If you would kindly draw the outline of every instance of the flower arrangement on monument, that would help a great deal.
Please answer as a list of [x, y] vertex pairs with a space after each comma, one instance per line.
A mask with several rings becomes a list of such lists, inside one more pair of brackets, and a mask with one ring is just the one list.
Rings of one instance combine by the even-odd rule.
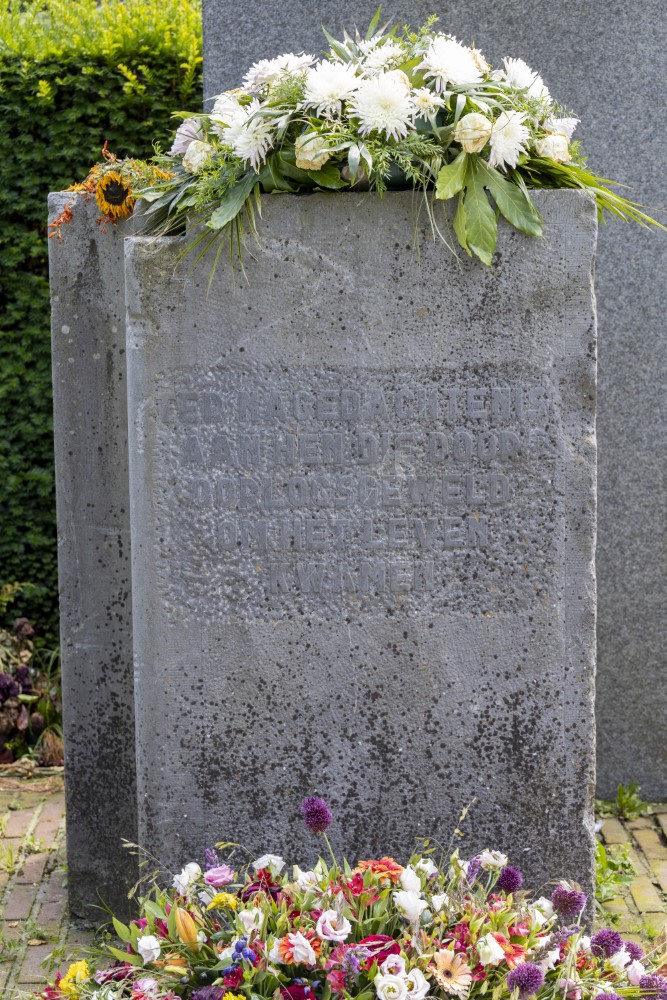
[[325, 800], [311, 796], [301, 805], [306, 826], [325, 840], [332, 861], [320, 858], [313, 869], [287, 868], [282, 858], [270, 853], [239, 866], [233, 854], [222, 860], [214, 849], [207, 851], [204, 867], [189, 861], [166, 889], [154, 878], [139, 899], [141, 916], [127, 925], [113, 919], [120, 946], [107, 945], [106, 962], [78, 961], [38, 995], [44, 1000], [249, 1000], [460, 1000], [478, 998], [522, 1000], [621, 1000], [621, 996], [636, 996], [644, 1000], [667, 1000], [667, 979], [652, 971], [641, 947], [606, 928], [589, 937], [581, 924], [587, 897], [575, 884], [560, 882], [549, 895], [534, 899], [523, 888], [523, 875], [499, 851], [485, 850], [466, 862], [456, 852], [439, 856], [426, 840], [404, 867], [389, 856], [359, 861], [354, 867], [336, 861], [325, 833], [334, 818]]
[[452, 230], [464, 251], [490, 265], [497, 240], [499, 214], [524, 234], [542, 235], [541, 221], [529, 195], [532, 188], [571, 188], [587, 191], [596, 199], [599, 214], [665, 228], [588, 169], [578, 144], [573, 138], [579, 120], [554, 100], [540, 75], [520, 58], [506, 58], [493, 69], [481, 51], [437, 30], [434, 15], [415, 33], [407, 27], [379, 27], [379, 8], [366, 34], [336, 40], [325, 32], [330, 49], [326, 57], [289, 53], [251, 65], [241, 86], [217, 96], [205, 114], [184, 114], [169, 154], [155, 157], [153, 177], [137, 160], [96, 165], [86, 182], [110, 222], [130, 213], [136, 196], [150, 202], [149, 214], [167, 219], [163, 232], [181, 229], [185, 220], [204, 225], [193, 246], [202, 246], [201, 256], [220, 240], [219, 255], [226, 238], [231, 255], [241, 250], [246, 230], [256, 233], [261, 193], [371, 189], [381, 194], [392, 187], [411, 187], [422, 192], [434, 235], [449, 243], [445, 220], [434, 212], [433, 200], [457, 200]]

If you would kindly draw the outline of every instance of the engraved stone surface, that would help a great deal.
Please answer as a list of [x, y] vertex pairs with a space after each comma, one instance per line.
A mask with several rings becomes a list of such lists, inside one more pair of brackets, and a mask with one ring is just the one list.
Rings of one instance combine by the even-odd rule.
[[247, 278], [221, 265], [207, 297], [207, 267], [192, 272], [177, 260], [182, 240], [126, 240], [129, 424], [140, 841], [168, 864], [178, 864], [221, 836], [295, 859], [312, 857], [318, 846], [297, 820], [302, 796], [317, 790], [335, 807], [334, 844], [349, 857], [408, 852], [416, 833], [448, 839], [461, 809], [476, 795], [467, 848], [489, 844], [509, 851], [535, 880], [567, 874], [591, 886], [594, 746], [595, 319], [591, 280], [596, 228], [593, 204], [573, 191], [538, 195], [547, 236], [533, 241], [503, 226], [494, 270], [455, 257], [416, 219], [414, 197], [407, 193], [264, 198], [260, 248], [245, 260]]
[[[667, 448], [667, 340], [663, 331], [667, 307], [667, 241], [662, 234], [611, 224], [600, 231], [596, 271], [600, 332], [599, 481], [598, 584], [599, 588], [597, 717], [599, 794], [613, 796], [618, 782], [640, 778], [647, 799], [667, 797], [667, 753], [662, 733], [667, 715], [666, 652], [663, 605], [667, 581], [667, 492], [663, 457]], [[663, 163], [663, 138], [667, 130], [664, 61], [664, 5], [661, 0], [630, 4], [598, 0], [582, 5], [566, 0], [544, 0], [529, 7], [521, 0], [452, 0], [443, 11], [430, 0], [407, 0], [382, 10], [386, 20], [418, 24], [434, 11], [441, 14], [441, 27], [465, 41], [473, 41], [498, 65], [505, 55], [521, 57], [542, 74], [553, 95], [583, 119], [576, 136], [582, 139], [593, 171], [628, 185], [628, 194], [660, 213], [667, 204], [667, 184]], [[260, 5], [208, 0], [204, 6], [205, 97], [239, 84], [252, 61], [287, 51], [320, 53], [324, 45], [320, 23], [336, 35], [356, 24], [364, 32], [378, 4], [373, 0], [358, 0], [342, 7], [336, 0], [268, 0]], [[637, 116], [622, 109], [650, 106], [650, 114]], [[652, 725], [646, 725], [646, 707], [650, 702]], [[632, 39], [632, 57], [628, 59], [628, 38]]]
[[[127, 222], [102, 233], [96, 222], [99, 212], [94, 202], [78, 199], [72, 222], [62, 226], [62, 240], [48, 241], [52, 308], [52, 343], [64, 728], [66, 765], [68, 886], [71, 913], [95, 919], [100, 896], [116, 910], [127, 910], [127, 889], [136, 878], [135, 861], [121, 843], [122, 837], [137, 841], [131, 599], [123, 237], [132, 230]], [[49, 195], [49, 220], [56, 218], [74, 196], [66, 192]]]

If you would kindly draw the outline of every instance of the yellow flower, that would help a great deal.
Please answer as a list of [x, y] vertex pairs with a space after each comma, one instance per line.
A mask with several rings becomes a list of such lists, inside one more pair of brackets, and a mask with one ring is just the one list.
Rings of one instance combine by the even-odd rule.
[[224, 892], [218, 892], [213, 897], [207, 907], [207, 910], [222, 908], [226, 908], [234, 910], [238, 907], [238, 898], [231, 894]]
[[128, 217], [132, 212], [135, 200], [131, 192], [129, 183], [123, 179], [118, 171], [113, 170], [106, 173], [97, 183], [95, 199], [98, 206], [105, 215], [114, 220]]
[[59, 986], [61, 992], [66, 996], [76, 998], [79, 994], [79, 988], [90, 976], [90, 969], [86, 960], [74, 963], [70, 966], [65, 975], [60, 981]]
[[228, 991], [223, 995], [222, 1000], [246, 1000], [245, 995], [237, 994]]

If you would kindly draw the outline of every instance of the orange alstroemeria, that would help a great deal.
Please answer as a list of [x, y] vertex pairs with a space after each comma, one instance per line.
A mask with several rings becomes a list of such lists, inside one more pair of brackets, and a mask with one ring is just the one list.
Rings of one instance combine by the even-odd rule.
[[503, 949], [506, 963], [510, 969], [514, 969], [519, 965], [524, 963], [526, 959], [526, 949], [516, 944], [514, 944], [501, 934], [497, 932], [492, 932], [493, 937]]

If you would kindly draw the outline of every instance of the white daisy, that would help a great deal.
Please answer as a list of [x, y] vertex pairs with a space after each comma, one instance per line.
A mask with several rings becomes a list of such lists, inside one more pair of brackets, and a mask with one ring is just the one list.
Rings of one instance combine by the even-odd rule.
[[526, 90], [529, 96], [536, 99], [551, 100], [550, 95], [540, 75], [531, 69], [523, 59], [503, 58], [505, 69], [501, 74], [509, 85], [521, 90]]
[[316, 107], [317, 114], [322, 115], [340, 114], [342, 110], [342, 102], [349, 99], [355, 92], [361, 81], [355, 74], [354, 67], [345, 64], [322, 61], [307, 72], [304, 99], [304, 107]]
[[405, 136], [414, 117], [416, 110], [409, 91], [404, 84], [403, 74], [398, 71], [383, 74], [361, 81], [348, 109], [348, 113], [358, 118], [360, 122], [359, 133], [363, 135], [375, 130], [397, 140]]
[[434, 38], [425, 53], [422, 61], [417, 68], [425, 70], [425, 77], [433, 79], [436, 90], [440, 92], [446, 89], [447, 85], [458, 86], [465, 86], [481, 82], [483, 75], [471, 50], [460, 44], [455, 39], [439, 35]]
[[363, 69], [366, 74], [370, 76], [396, 67], [406, 60], [403, 48], [400, 43], [389, 39], [385, 44], [374, 47], [364, 60], [363, 65]]
[[260, 104], [258, 100], [253, 100], [251, 104], [241, 109], [243, 117], [238, 119], [226, 129], [223, 135], [224, 140], [239, 158], [250, 163], [255, 171], [259, 171], [273, 142], [273, 133], [271, 127], [266, 118], [257, 114]]
[[244, 79], [244, 87], [248, 90], [254, 92], [260, 91], [274, 83], [282, 77], [289, 75], [295, 75], [305, 72], [315, 60], [314, 56], [306, 54], [285, 53], [273, 59], [264, 59], [253, 64]]
[[432, 119], [437, 114], [438, 110], [444, 106], [444, 99], [426, 87], [421, 88], [416, 88], [412, 93], [412, 99], [419, 117]]
[[503, 167], [508, 166], [515, 167], [519, 156], [526, 151], [526, 145], [530, 136], [529, 129], [522, 124], [526, 117], [524, 113], [513, 111], [503, 111], [494, 123], [490, 139], [491, 150], [489, 160], [491, 167]]

